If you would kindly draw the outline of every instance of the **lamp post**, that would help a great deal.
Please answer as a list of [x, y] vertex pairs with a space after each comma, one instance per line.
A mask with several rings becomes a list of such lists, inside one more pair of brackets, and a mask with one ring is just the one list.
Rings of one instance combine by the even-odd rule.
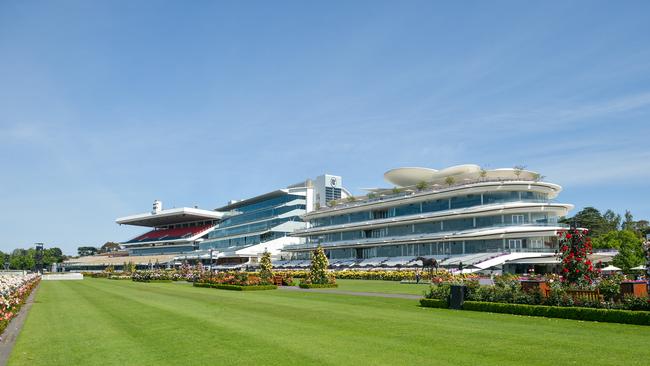
[[213, 255], [214, 249], [212, 248], [209, 249], [210, 257], [210, 265], [209, 269], [211, 274], [212, 274], [213, 264]]
[[35, 243], [35, 247], [36, 251], [35, 256], [35, 272], [42, 273], [43, 269], [43, 250], [44, 244], [42, 243]]

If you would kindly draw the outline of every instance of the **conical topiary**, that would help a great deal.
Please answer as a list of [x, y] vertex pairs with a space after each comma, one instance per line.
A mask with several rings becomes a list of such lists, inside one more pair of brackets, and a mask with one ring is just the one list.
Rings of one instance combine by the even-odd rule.
[[327, 271], [328, 265], [329, 267], [329, 262], [322, 247], [320, 245], [314, 250], [308, 277], [312, 284], [328, 284], [329, 282]]

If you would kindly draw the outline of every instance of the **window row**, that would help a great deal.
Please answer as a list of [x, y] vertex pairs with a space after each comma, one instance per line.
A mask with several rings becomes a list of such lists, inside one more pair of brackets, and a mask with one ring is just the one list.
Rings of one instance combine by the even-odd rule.
[[528, 202], [548, 202], [548, 194], [529, 191], [505, 191], [503, 192], [491, 192], [480, 194], [472, 194], [442, 199], [426, 201], [404, 205], [400, 205], [390, 208], [378, 210], [372, 210], [340, 215], [314, 219], [310, 221], [311, 227], [317, 227], [380, 219], [425, 213], [464, 208], [482, 205], [521, 201]]
[[284, 218], [279, 218], [255, 223], [251, 224], [238, 226], [230, 228], [217, 229], [209, 233], [208, 239], [212, 239], [225, 237], [230, 236], [269, 230], [276, 226], [281, 224], [285, 222], [293, 221], [297, 221], [302, 222], [300, 216], [292, 216]]
[[[557, 239], [554, 237], [532, 237], [532, 238], [476, 240], [422, 243], [418, 244], [410, 244], [379, 246], [363, 248], [352, 248], [326, 249], [326, 254], [330, 260], [349, 259], [361, 259], [381, 257], [394, 257], [439, 256], [445, 256], [482, 253], [515, 252], [521, 250], [526, 250], [553, 251], [557, 246]], [[294, 255], [295, 259], [309, 259], [310, 252], [301, 252]]]
[[298, 215], [305, 214], [306, 205], [304, 204], [297, 204], [288, 206], [272, 207], [268, 207], [257, 211], [242, 213], [225, 219], [219, 223], [218, 227], [223, 228], [260, 220], [267, 218], [271, 218], [295, 210], [303, 210]]
[[557, 225], [557, 216], [550, 216], [546, 213], [525, 213], [523, 214], [495, 215], [482, 217], [466, 218], [443, 220], [404, 225], [390, 226], [364, 230], [358, 230], [344, 231], [320, 235], [313, 235], [309, 237], [309, 242], [315, 243], [322, 242], [331, 242], [375, 238], [404, 236], [418, 234], [427, 234], [447, 232], [455, 232], [473, 229], [506, 226], [525, 225], [529, 224], [536, 225]]

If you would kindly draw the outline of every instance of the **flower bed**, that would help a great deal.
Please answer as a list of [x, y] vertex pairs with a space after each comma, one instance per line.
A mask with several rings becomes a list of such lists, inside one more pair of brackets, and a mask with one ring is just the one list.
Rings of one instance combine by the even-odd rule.
[[338, 287], [338, 285], [334, 283], [321, 284], [301, 283], [300, 282], [299, 287], [304, 289], [319, 288], [334, 288]]
[[[466, 286], [465, 300], [483, 302], [517, 304], [569, 307], [578, 307], [629, 310], [650, 311], [650, 297], [636, 297], [632, 295], [620, 295], [616, 290], [620, 291], [618, 283], [610, 279], [602, 280], [600, 284], [596, 286], [594, 290], [582, 289], [574, 289], [559, 281], [551, 282], [549, 288], [543, 295], [541, 291], [524, 291], [520, 282], [515, 276], [500, 276], [494, 278], [495, 286], [480, 286], [477, 281], [471, 280], [461, 282]], [[436, 299], [448, 301], [451, 284], [446, 283], [432, 285], [425, 298]]]
[[266, 290], [275, 289], [278, 287], [273, 284], [271, 279], [267, 281], [262, 280], [260, 276], [256, 273], [238, 272], [221, 272], [216, 274], [206, 273], [194, 282], [194, 286], [201, 287], [209, 287], [221, 289], [246, 291], [249, 290]]
[[138, 282], [170, 282], [174, 279], [174, 275], [175, 271], [157, 270], [147, 270], [145, 271], [137, 271], [133, 273], [131, 277], [133, 281]]
[[[416, 278], [416, 273], [415, 269], [406, 269], [404, 270], [352, 270], [334, 270], [330, 272], [338, 279], [350, 279], [373, 280], [398, 281], [410, 280], [415, 282]], [[478, 278], [478, 275], [468, 274], [454, 275], [443, 269], [439, 269], [431, 279], [434, 282], [446, 282], [458, 280]], [[287, 274], [295, 278], [306, 278], [309, 271], [305, 270], [276, 270], [276, 274], [279, 273]], [[421, 282], [430, 281], [427, 271], [420, 271], [421, 277]]]
[[113, 275], [106, 277], [111, 280], [132, 280], [132, 277], [129, 275]]
[[272, 290], [277, 289], [277, 285], [248, 285], [244, 286], [240, 285], [224, 284], [209, 283], [195, 282], [193, 286], [198, 287], [213, 288], [225, 290], [244, 291]]
[[12, 276], [14, 275], [0, 275], [0, 334], [7, 327], [11, 319], [16, 316], [29, 295], [40, 281], [40, 275], [36, 274]]

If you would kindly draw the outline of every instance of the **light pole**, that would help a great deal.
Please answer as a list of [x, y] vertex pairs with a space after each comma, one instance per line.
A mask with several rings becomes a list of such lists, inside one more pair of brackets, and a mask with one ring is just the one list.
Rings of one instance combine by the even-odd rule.
[[42, 243], [35, 243], [35, 247], [36, 251], [35, 256], [35, 271], [39, 273], [42, 273], [43, 267], [43, 250], [44, 244]]
[[210, 271], [212, 274], [213, 264], [213, 255], [214, 249], [212, 248], [209, 249], [210, 257]]

